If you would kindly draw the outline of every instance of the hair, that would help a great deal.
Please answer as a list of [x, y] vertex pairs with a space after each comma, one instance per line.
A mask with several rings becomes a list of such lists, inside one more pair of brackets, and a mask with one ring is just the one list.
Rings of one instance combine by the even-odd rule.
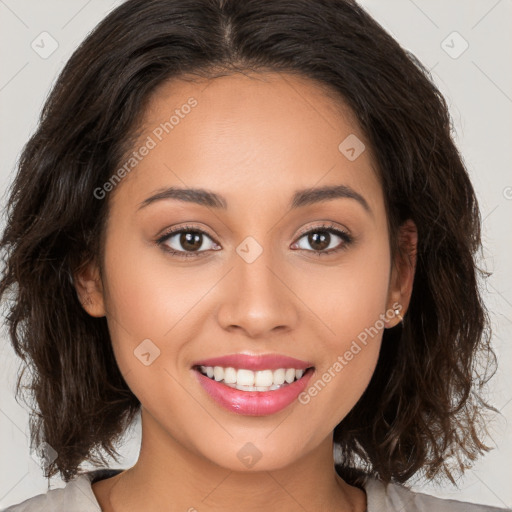
[[476, 257], [481, 248], [480, 213], [468, 173], [451, 136], [451, 120], [446, 103], [427, 70], [353, 0], [128, 0], [115, 9], [92, 31], [67, 62], [44, 105], [37, 129], [21, 152], [16, 176], [9, 191], [6, 227], [0, 243], [4, 266], [0, 283], [0, 295], [5, 301], [10, 341], [25, 367], [17, 381], [16, 398], [25, 368], [31, 371], [30, 385], [26, 387], [35, 402], [30, 419], [31, 445], [48, 444], [59, 455], [44, 468], [48, 478], [59, 471], [66, 483], [78, 473], [81, 462], [106, 463], [101, 450], [116, 458], [115, 442], [136, 417], [141, 404], [128, 387], [116, 363], [105, 318], [93, 318], [83, 310], [71, 278], [86, 261], [101, 261], [103, 236], [108, 216], [109, 199], [98, 200], [93, 192], [110, 178], [130, 147], [150, 96], [160, 84], [185, 75], [208, 78], [242, 72], [289, 73], [315, 81], [335, 93], [354, 114], [371, 147], [385, 197], [392, 255], [397, 249], [398, 227], [411, 218], [418, 228], [417, 263], [410, 305], [403, 324], [384, 331], [378, 363], [370, 384], [351, 411], [334, 429], [333, 438], [339, 457], [335, 468], [351, 482], [373, 475], [385, 482], [404, 482], [416, 474], [451, 478], [489, 448], [483, 443], [486, 413], [492, 408], [481, 398], [495, 361], [488, 315], [479, 292], [479, 278], [486, 273], [478, 268]]

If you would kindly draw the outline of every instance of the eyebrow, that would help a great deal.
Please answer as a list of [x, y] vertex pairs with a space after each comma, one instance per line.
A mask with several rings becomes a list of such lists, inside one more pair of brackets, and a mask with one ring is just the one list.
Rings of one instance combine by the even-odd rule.
[[[328, 186], [298, 190], [294, 192], [290, 205], [290, 209], [295, 209], [326, 201], [342, 198], [352, 199], [358, 202], [368, 213], [372, 213], [370, 208], [367, 202], [363, 196], [351, 188], [345, 185], [338, 185], [334, 186]], [[227, 200], [222, 196], [216, 193], [200, 188], [189, 188], [169, 187], [158, 192], [141, 202], [139, 206], [139, 210], [149, 205], [158, 201], [171, 199], [198, 204], [204, 206], [219, 209], [227, 209]]]

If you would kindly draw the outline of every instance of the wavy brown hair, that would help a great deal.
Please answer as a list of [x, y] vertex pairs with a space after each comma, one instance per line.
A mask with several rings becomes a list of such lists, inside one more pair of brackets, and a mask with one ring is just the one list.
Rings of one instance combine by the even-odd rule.
[[[417, 265], [411, 302], [403, 325], [384, 331], [380, 356], [372, 381], [354, 408], [333, 431], [338, 454], [337, 470], [350, 481], [359, 482], [357, 474], [374, 475], [385, 481], [404, 482], [419, 471], [430, 477], [455, 474], [488, 448], [483, 443], [485, 413], [490, 408], [480, 399], [482, 388], [495, 366], [488, 317], [479, 292], [480, 213], [468, 174], [451, 136], [451, 122], [447, 106], [426, 69], [353, 0], [128, 0], [108, 15], [73, 53], [54, 86], [42, 111], [38, 128], [23, 149], [8, 201], [6, 227], [0, 244], [4, 264], [0, 285], [12, 347], [30, 371], [29, 395], [33, 400], [31, 439], [34, 446], [46, 441], [59, 455], [44, 468], [47, 478], [59, 472], [66, 482], [78, 473], [82, 461], [105, 464], [104, 452], [116, 458], [115, 443], [140, 410], [140, 404], [125, 382], [116, 363], [105, 318], [93, 318], [83, 311], [71, 278], [84, 261], [102, 260], [102, 241], [108, 216], [109, 200], [97, 200], [93, 192], [112, 176], [132, 143], [147, 101], [160, 83], [187, 75], [208, 78], [237, 72], [268, 71], [299, 74], [321, 84], [353, 112], [372, 147], [385, 198], [393, 255], [397, 249], [398, 227], [411, 218], [418, 228]], [[20, 393], [22, 373], [17, 382], [16, 397]]]

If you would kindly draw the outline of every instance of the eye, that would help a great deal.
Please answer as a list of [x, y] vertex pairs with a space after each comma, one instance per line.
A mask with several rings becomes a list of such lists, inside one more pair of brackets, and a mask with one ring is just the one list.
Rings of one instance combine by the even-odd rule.
[[[302, 249], [320, 255], [332, 254], [344, 249], [353, 241], [352, 236], [347, 233], [347, 232], [335, 227], [332, 225], [323, 225], [314, 228], [302, 234], [298, 242], [293, 243], [292, 248]], [[307, 249], [307, 245], [312, 246], [312, 250]], [[302, 239], [304, 242], [300, 243]]]
[[181, 227], [169, 231], [156, 240], [156, 243], [163, 248], [163, 250], [179, 257], [196, 257], [208, 250], [219, 250], [220, 246], [210, 238], [208, 234], [199, 228], [188, 226]]
[[[183, 226], [168, 231], [156, 240], [156, 244], [162, 247], [164, 251], [178, 257], [199, 257], [209, 250], [220, 250], [221, 246], [216, 243], [206, 232], [199, 228], [192, 226]], [[292, 249], [299, 249], [308, 251], [318, 255], [330, 255], [346, 248], [353, 240], [352, 236], [346, 232], [332, 225], [321, 225], [303, 233], [300, 237], [298, 242], [291, 245]], [[307, 248], [308, 244], [313, 250]]]

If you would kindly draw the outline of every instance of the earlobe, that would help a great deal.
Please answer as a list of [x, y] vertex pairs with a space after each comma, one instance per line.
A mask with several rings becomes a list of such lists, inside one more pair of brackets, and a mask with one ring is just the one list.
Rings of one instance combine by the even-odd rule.
[[390, 282], [390, 286], [388, 298], [388, 308], [392, 309], [394, 313], [393, 317], [386, 323], [386, 327], [393, 327], [403, 320], [409, 305], [413, 287], [417, 256], [417, 243], [418, 239], [417, 228], [414, 222], [409, 219], [400, 226], [398, 237], [398, 251], [394, 259]]
[[100, 272], [98, 266], [95, 262], [91, 261], [84, 265], [73, 274], [73, 283], [75, 287], [79, 301], [86, 312], [93, 317], [102, 317], [106, 315], [104, 303], [103, 288]]

